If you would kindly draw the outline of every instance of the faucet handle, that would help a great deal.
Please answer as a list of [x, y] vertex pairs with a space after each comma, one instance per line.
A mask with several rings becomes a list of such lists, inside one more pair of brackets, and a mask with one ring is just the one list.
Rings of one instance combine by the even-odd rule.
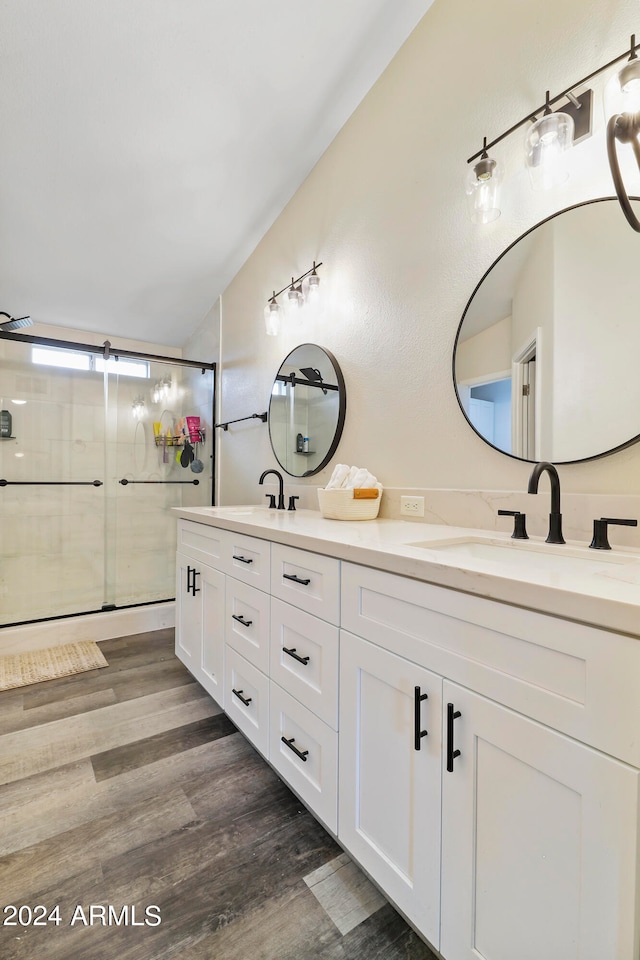
[[639, 522], [635, 519], [600, 518], [593, 521], [593, 536], [592, 541], [589, 546], [594, 549], [600, 549], [609, 550], [611, 547], [608, 541], [608, 524], [628, 526], [637, 526]]
[[295, 501], [299, 500], [299, 496], [295, 495], [290, 495], [289, 497], [289, 501], [288, 510], [291, 511], [295, 511], [296, 509]]
[[269, 498], [269, 505], [268, 505], [270, 509], [275, 509], [276, 507], [276, 503], [275, 494], [265, 494], [265, 498]]
[[514, 518], [514, 529], [512, 534], [512, 538], [517, 539], [529, 539], [526, 529], [526, 515], [519, 511], [499, 510], [498, 511], [498, 515], [503, 516], [510, 516]]

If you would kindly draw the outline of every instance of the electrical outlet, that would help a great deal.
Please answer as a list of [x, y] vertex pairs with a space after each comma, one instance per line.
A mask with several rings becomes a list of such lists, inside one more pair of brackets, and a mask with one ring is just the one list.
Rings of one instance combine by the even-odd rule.
[[400, 514], [404, 516], [424, 517], [424, 497], [420, 496], [401, 496], [400, 509]]

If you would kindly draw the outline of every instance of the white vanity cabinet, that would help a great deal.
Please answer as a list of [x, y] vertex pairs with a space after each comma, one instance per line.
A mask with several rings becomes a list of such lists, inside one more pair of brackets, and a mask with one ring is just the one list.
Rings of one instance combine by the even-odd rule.
[[[639, 650], [627, 647], [625, 638], [525, 611], [495, 608], [496, 604], [376, 571], [343, 563], [342, 622], [375, 642], [341, 631], [339, 838], [446, 960], [539, 960], [638, 959], [639, 770], [524, 714], [534, 711], [563, 721], [562, 699], [580, 698], [582, 730], [590, 731], [593, 713], [599, 715], [606, 741], [619, 726], [614, 692], [603, 677], [592, 674], [600, 640], [614, 661]], [[437, 703], [440, 717], [424, 716], [411, 701], [414, 684], [429, 693], [428, 710]], [[539, 648], [541, 658], [558, 656], [559, 670], [545, 678], [539, 671], [532, 644]], [[414, 723], [426, 724], [428, 755], [416, 750]], [[569, 651], [578, 635], [583, 634], [582, 658], [575, 664]], [[495, 701], [496, 690], [520, 706], [522, 713]], [[499, 649], [511, 649], [512, 658], [495, 659]], [[496, 616], [503, 632], [487, 627]], [[626, 739], [617, 746], [624, 753], [630, 745]], [[578, 723], [569, 712], [564, 722]]]
[[[350, 548], [336, 541], [334, 557], [293, 546], [305, 520], [294, 517], [284, 543], [270, 542], [272, 527], [256, 525], [257, 538], [185, 520], [179, 526], [176, 653], [252, 742], [417, 929], [448, 960], [640, 960], [640, 639], [352, 562]], [[306, 548], [320, 533], [307, 532]]]

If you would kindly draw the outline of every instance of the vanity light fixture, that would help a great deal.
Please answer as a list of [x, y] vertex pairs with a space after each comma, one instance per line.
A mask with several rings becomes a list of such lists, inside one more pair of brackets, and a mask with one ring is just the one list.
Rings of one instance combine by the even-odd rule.
[[[631, 144], [640, 171], [640, 62], [637, 51], [640, 47], [633, 34], [626, 51], [553, 97], [547, 92], [545, 103], [487, 144], [486, 137], [482, 149], [468, 159], [467, 164], [478, 160], [467, 180], [467, 195], [474, 178], [479, 181], [478, 168], [488, 160], [488, 151], [520, 127], [532, 123], [525, 140], [526, 163], [535, 186], [554, 186], [567, 176], [562, 165], [568, 148], [590, 135], [593, 93], [591, 88], [576, 96], [573, 91], [587, 84], [590, 80], [626, 60], [625, 64], [612, 76], [605, 89], [604, 102], [607, 123], [606, 136], [607, 155], [618, 200], [629, 224], [636, 232], [640, 232], [640, 220], [633, 209], [623, 181], [618, 158], [618, 144]], [[476, 206], [471, 206], [471, 218], [477, 222], [488, 222], [496, 217], [473, 216]], [[559, 111], [552, 112], [551, 105], [567, 100]]]
[[[533, 124], [526, 137], [527, 164], [540, 180], [556, 184], [558, 176], [548, 177], [541, 171], [547, 161], [535, 162], [546, 153], [546, 144], [551, 144], [551, 153], [560, 156], [564, 154], [571, 141], [575, 144], [590, 135], [593, 93], [590, 88], [580, 94], [574, 94], [575, 90], [584, 86], [595, 77], [618, 66], [617, 70], [608, 83], [603, 97], [607, 122], [606, 141], [608, 158], [617, 197], [627, 220], [635, 231], [640, 232], [640, 220], [632, 208], [623, 180], [618, 159], [618, 144], [630, 144], [640, 170], [640, 60], [637, 52], [640, 47], [634, 34], [626, 51], [553, 97], [547, 96], [544, 104], [526, 116], [490, 142], [484, 141], [483, 148], [468, 159], [468, 164], [486, 158], [488, 151], [524, 124]], [[574, 121], [574, 138], [570, 138], [570, 125], [556, 118], [564, 113]], [[559, 112], [552, 113], [551, 106], [565, 100]]]
[[[317, 273], [317, 269], [323, 264], [314, 262], [312, 267], [295, 280], [292, 276], [291, 282], [276, 293], [275, 289], [264, 310], [265, 326], [267, 335], [274, 336], [278, 334], [280, 328], [281, 306], [276, 299], [286, 292], [286, 301], [287, 313], [296, 314], [306, 301], [313, 302], [318, 299], [320, 278]], [[306, 282], [303, 289], [303, 280]]]

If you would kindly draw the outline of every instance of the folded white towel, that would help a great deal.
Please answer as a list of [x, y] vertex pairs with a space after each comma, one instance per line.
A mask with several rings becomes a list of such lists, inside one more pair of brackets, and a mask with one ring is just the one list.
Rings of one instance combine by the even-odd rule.
[[344, 486], [349, 475], [350, 469], [347, 465], [341, 464], [337, 464], [325, 489], [338, 489]]
[[383, 488], [374, 475], [369, 472], [366, 468], [359, 468], [355, 466], [350, 467], [343, 464], [337, 464], [325, 489], [377, 488], [382, 492]]

